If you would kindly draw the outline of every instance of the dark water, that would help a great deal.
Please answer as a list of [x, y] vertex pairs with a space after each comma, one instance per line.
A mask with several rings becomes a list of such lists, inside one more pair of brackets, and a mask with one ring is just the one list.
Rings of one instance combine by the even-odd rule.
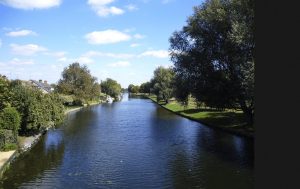
[[253, 141], [206, 127], [200, 124], [175, 115], [161, 108], [147, 99], [127, 98], [126, 95], [121, 102], [110, 104], [104, 104], [83, 109], [80, 111], [69, 114], [64, 124], [57, 129], [51, 130], [27, 153], [16, 160], [5, 174], [0, 184], [0, 188], [61, 188], [65, 189], [72, 188], [121, 188], [136, 189], [157, 188], [172, 188], [235, 189], [254, 188], [254, 171], [253, 160], [254, 156]]

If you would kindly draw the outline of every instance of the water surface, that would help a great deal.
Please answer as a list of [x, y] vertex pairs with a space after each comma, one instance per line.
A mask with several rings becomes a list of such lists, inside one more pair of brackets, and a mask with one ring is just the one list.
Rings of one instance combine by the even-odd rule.
[[12, 163], [10, 168], [5, 174], [0, 184], [0, 188], [111, 188], [126, 188], [130, 189], [137, 188], [192, 188], [215, 189], [223, 188], [236, 189], [253, 188], [254, 177], [253, 154], [253, 140], [248, 139], [209, 128], [198, 123], [173, 114], [157, 105], [148, 99], [134, 98], [128, 98], [125, 94], [122, 101], [110, 104], [103, 104], [86, 108], [68, 115], [63, 125], [48, 132], [42, 138], [31, 150]]

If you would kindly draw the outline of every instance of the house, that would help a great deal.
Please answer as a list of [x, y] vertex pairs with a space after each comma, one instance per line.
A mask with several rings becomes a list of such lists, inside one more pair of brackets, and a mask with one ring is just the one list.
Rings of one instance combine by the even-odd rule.
[[29, 81], [31, 85], [39, 89], [44, 93], [49, 93], [53, 91], [55, 89], [50, 85], [49, 85], [45, 79], [44, 83], [42, 80], [37, 81], [35, 80], [31, 80]]

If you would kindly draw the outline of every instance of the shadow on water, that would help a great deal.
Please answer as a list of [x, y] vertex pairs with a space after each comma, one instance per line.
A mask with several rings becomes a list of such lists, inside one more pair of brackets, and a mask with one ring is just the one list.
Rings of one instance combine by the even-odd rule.
[[61, 165], [65, 149], [63, 140], [61, 136], [61, 132], [53, 131], [50, 130], [48, 134], [43, 136], [39, 142], [28, 152], [20, 156], [17, 161], [11, 163], [10, 167], [5, 173], [1, 183], [0, 188], [16, 188], [22, 185], [22, 183], [27, 183], [34, 182], [46, 174], [55, 175], [55, 169]]
[[173, 188], [229, 188], [233, 189], [246, 188], [254, 188], [254, 173], [253, 169], [254, 165], [254, 143], [253, 139], [244, 138], [227, 133], [204, 126], [199, 123], [182, 118], [167, 111], [161, 108], [157, 108], [153, 114], [159, 119], [152, 119], [152, 137], [156, 139], [154, 146], [161, 146], [166, 144], [167, 148], [160, 150], [165, 153], [164, 155], [168, 157], [170, 174], [173, 180]]

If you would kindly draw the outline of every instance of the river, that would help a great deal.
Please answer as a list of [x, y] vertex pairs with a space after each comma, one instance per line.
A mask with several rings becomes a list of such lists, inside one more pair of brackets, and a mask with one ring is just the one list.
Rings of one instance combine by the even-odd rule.
[[0, 184], [0, 188], [61, 188], [65, 189], [88, 188], [126, 188], [130, 189], [163, 188], [192, 188], [215, 189], [225, 188], [234, 189], [241, 189], [254, 188], [254, 149], [253, 140], [237, 136], [207, 127], [201, 124], [176, 115], [162, 108], [148, 99], [136, 98], [129, 98], [126, 93], [122, 101], [109, 104], [103, 104], [85, 108], [79, 111], [68, 114], [64, 123], [55, 129], [50, 129], [30, 151], [22, 155], [11, 164], [10, 169], [5, 172]]

